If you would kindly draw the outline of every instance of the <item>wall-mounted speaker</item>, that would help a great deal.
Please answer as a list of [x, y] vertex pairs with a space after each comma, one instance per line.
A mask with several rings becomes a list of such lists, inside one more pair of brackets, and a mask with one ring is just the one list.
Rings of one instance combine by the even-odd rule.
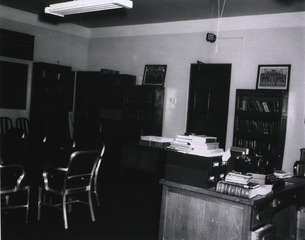
[[216, 41], [217, 37], [215, 34], [211, 33], [207, 33], [206, 38], [207, 41], [212, 43]]

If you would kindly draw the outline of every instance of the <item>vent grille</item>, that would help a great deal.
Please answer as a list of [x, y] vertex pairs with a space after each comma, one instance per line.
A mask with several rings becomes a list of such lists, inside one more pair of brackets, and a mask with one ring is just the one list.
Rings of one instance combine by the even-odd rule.
[[33, 59], [34, 47], [34, 36], [22, 33], [12, 31], [3, 29], [0, 29], [0, 55], [2, 56], [20, 59], [28, 60], [32, 61]]

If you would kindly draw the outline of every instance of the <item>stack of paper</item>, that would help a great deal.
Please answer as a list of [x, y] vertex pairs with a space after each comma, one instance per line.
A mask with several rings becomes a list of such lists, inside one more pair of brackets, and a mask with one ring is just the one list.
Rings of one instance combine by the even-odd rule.
[[220, 148], [219, 147], [219, 142], [217, 142], [217, 138], [212, 136], [200, 135], [177, 135], [177, 136], [171, 143], [167, 148], [171, 149], [189, 154], [204, 156], [221, 156], [224, 154], [224, 150]]
[[292, 177], [292, 174], [289, 172], [287, 172], [283, 170], [276, 170], [275, 172], [274, 170], [274, 175], [279, 178], [282, 179], [288, 178]]

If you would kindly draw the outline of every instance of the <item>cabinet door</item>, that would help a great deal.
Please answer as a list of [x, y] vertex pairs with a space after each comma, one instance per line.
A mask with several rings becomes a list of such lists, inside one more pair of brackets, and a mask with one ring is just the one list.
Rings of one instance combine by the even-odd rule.
[[46, 136], [56, 139], [63, 139], [70, 138], [69, 119], [69, 112], [72, 111], [73, 101], [74, 79], [74, 74], [71, 70], [71, 67], [44, 63], [33, 63], [33, 72], [32, 87], [30, 120], [32, 125], [31, 132], [36, 138], [41, 139]]
[[162, 134], [163, 113], [164, 95], [164, 87], [152, 86], [135, 86], [129, 89], [126, 103], [124, 113], [124, 127], [125, 131], [124, 133], [126, 140], [131, 140], [135, 142], [139, 141], [141, 135], [150, 135], [161, 136]]
[[161, 218], [160, 225], [160, 234], [159, 239], [175, 240], [180, 239], [202, 239], [211, 240], [228, 239], [245, 240], [250, 239], [249, 234], [250, 230], [249, 225], [250, 208], [248, 206], [223, 200], [217, 198], [175, 189], [166, 190], [163, 189]]
[[99, 129], [98, 118], [98, 82], [101, 77], [101, 72], [77, 72], [76, 82], [75, 103], [75, 118], [74, 137], [79, 144], [83, 145], [85, 141], [89, 141], [95, 142], [98, 138]]
[[230, 80], [231, 70], [231, 64], [191, 64], [191, 68], [189, 88], [188, 114], [187, 119], [187, 132], [191, 133], [208, 135], [217, 137], [221, 148], [225, 148], [226, 135], [227, 129], [228, 103], [229, 103]]

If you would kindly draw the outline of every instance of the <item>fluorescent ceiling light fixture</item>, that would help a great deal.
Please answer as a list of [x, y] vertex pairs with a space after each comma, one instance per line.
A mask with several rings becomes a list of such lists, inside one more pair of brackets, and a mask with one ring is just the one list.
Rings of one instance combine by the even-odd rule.
[[52, 14], [58, 16], [64, 17], [66, 15], [82, 13], [98, 11], [114, 9], [121, 8], [125, 8], [129, 9], [133, 7], [133, 2], [129, 0], [76, 0], [72, 1], [64, 2], [62, 3], [52, 4], [48, 7], [45, 8], [45, 13]]

